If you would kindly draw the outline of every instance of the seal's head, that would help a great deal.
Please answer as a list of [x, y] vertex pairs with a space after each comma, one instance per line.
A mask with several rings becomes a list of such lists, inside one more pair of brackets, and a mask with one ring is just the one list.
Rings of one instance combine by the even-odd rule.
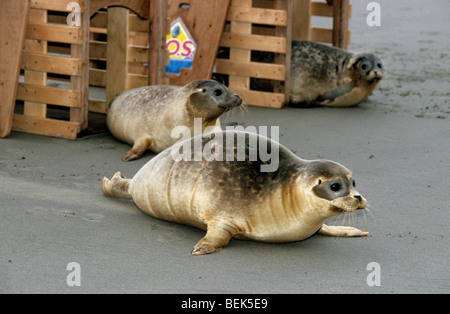
[[374, 54], [358, 54], [360, 55], [355, 55], [352, 59], [351, 65], [353, 66], [357, 75], [368, 84], [377, 83], [383, 78], [383, 63], [382, 59], [378, 56]]
[[209, 80], [197, 80], [185, 86], [185, 91], [189, 93], [189, 102], [196, 116], [213, 119], [218, 117], [225, 112], [241, 105], [243, 100], [237, 95], [230, 92], [227, 87], [215, 81]]
[[316, 182], [311, 182], [312, 186], [312, 193], [318, 198], [322, 208], [325, 207], [332, 216], [335, 215], [349, 213], [355, 210], [366, 208], [367, 202], [363, 196], [355, 189], [355, 182], [350, 171], [341, 165], [331, 161], [320, 160], [316, 161], [311, 161], [308, 165], [308, 173], [311, 174], [309, 178], [314, 178]]

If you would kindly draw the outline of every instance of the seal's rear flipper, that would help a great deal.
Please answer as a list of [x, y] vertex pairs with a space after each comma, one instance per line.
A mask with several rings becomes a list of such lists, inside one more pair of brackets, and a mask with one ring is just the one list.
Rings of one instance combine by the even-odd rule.
[[104, 194], [110, 196], [118, 198], [128, 199], [132, 199], [131, 195], [128, 191], [130, 180], [125, 178], [120, 172], [119, 172], [114, 175], [114, 177], [110, 180], [105, 177], [102, 181], [102, 190]]

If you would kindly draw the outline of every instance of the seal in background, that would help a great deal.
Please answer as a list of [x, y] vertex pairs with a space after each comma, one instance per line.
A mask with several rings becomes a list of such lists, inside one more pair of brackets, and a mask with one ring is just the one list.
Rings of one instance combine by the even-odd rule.
[[139, 158], [148, 150], [158, 153], [174, 144], [177, 140], [171, 137], [171, 131], [178, 126], [186, 126], [193, 132], [195, 118], [201, 118], [203, 131], [208, 127], [215, 127], [215, 130], [221, 130], [219, 117], [225, 112], [242, 104], [241, 98], [229, 92], [225, 86], [217, 82], [209, 80], [196, 80], [183, 87], [173, 86], [147, 86], [126, 91], [118, 96], [112, 102], [107, 117], [107, 125], [114, 137], [133, 146], [131, 150], [125, 153], [122, 157], [123, 161], [130, 161]]

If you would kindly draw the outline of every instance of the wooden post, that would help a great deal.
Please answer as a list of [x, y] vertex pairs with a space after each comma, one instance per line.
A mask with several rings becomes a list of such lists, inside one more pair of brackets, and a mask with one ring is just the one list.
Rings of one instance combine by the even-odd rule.
[[223, 32], [226, 19], [230, 4], [230, 0], [216, 0], [212, 1], [196, 0], [190, 0], [188, 9], [181, 6], [188, 2], [185, 0], [170, 0], [168, 8], [168, 17], [170, 17], [169, 24], [177, 17], [181, 17], [197, 44], [197, 49], [191, 69], [181, 69], [180, 75], [167, 75], [169, 85], [174, 85], [183, 86], [194, 80], [210, 78], [213, 72], [215, 62]]
[[168, 31], [167, 15], [168, 11], [167, 0], [150, 0], [150, 38], [149, 61], [149, 72], [148, 81], [149, 85], [164, 85], [166, 80], [165, 70], [167, 61], [166, 42], [166, 38]]
[[29, 12], [29, 0], [0, 1], [0, 54], [5, 61], [0, 62], [0, 137], [3, 138], [9, 136], [11, 129], [13, 119], [16, 95], [18, 79], [20, 74], [20, 67], [22, 60], [22, 54], [24, 45], [26, 28]]
[[347, 49], [348, 43], [348, 30], [349, 8], [349, 0], [334, 0], [333, 3], [334, 16], [333, 29], [333, 45], [343, 49]]
[[[231, 75], [229, 77], [229, 86], [230, 90], [236, 90], [243, 89], [247, 90], [250, 89], [250, 77]], [[230, 48], [230, 60], [236, 61], [251, 62], [251, 49]], [[235, 33], [242, 34], [250, 35], [252, 31], [252, 24], [248, 22], [239, 22], [231, 21], [231, 32]], [[252, 8], [252, 0], [232, 0], [232, 5], [241, 7], [246, 8]]]
[[286, 54], [275, 54], [275, 62], [278, 64], [285, 64], [285, 79], [281, 85], [275, 85], [275, 92], [284, 93], [286, 101], [286, 103], [289, 99], [290, 95], [290, 68], [291, 68], [292, 32], [293, 20], [292, 22], [293, 6], [295, 0], [275, 0], [274, 3], [274, 9], [286, 10], [287, 14], [287, 26], [284, 27], [278, 26], [275, 29], [275, 35], [286, 38]]
[[80, 131], [85, 129], [88, 127], [89, 99], [89, 62], [90, 24], [90, 7], [89, 9], [90, 1], [88, 0], [84, 0], [80, 2], [83, 8], [81, 15], [82, 39], [82, 43], [77, 45], [73, 44], [71, 46], [71, 57], [76, 58], [81, 60], [81, 76], [71, 76], [71, 89], [81, 91], [81, 107], [75, 108], [70, 108], [70, 122], [80, 123]]
[[107, 75], [106, 98], [107, 109], [113, 99], [128, 88], [128, 36], [129, 32], [128, 13], [128, 9], [117, 7], [109, 7], [108, 12], [107, 36], [108, 41], [107, 48]]
[[[24, 114], [28, 116], [36, 117], [41, 118], [46, 118], [47, 110], [47, 105], [41, 103], [25, 101], [24, 110]], [[43, 86], [47, 86], [47, 73], [39, 71], [25, 70], [24, 80], [26, 84], [31, 84]], [[30, 53], [47, 54], [47, 45], [48, 45], [46, 41], [31, 39], [26, 39], [25, 44], [25, 50]], [[47, 23], [48, 14], [46, 10], [30, 9], [29, 18], [29, 23]]]
[[311, 32], [310, 34], [311, 18], [311, 0], [293, 0], [293, 10], [295, 18], [293, 18], [292, 23], [292, 40], [310, 40]]

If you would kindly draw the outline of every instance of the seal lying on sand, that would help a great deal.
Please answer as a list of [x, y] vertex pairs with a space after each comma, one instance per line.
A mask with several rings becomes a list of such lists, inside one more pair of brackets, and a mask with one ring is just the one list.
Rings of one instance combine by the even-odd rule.
[[290, 100], [292, 105], [301, 107], [318, 105], [325, 106], [354, 106], [359, 104], [368, 98], [383, 77], [383, 63], [379, 56], [372, 54], [354, 54], [344, 50], [315, 42], [305, 41], [293, 41], [292, 46], [291, 75]]
[[242, 104], [241, 98], [229, 92], [225, 86], [217, 82], [208, 80], [197, 80], [183, 87], [173, 86], [148, 86], [126, 91], [118, 96], [112, 102], [107, 117], [107, 126], [115, 138], [134, 146], [131, 150], [123, 155], [123, 161], [129, 161], [139, 158], [148, 150], [158, 153], [169, 147], [178, 140], [171, 137], [171, 130], [177, 126], [187, 126], [193, 132], [195, 118], [202, 118], [204, 131], [207, 127], [216, 126], [216, 130], [221, 130], [219, 116], [229, 110]]
[[[195, 137], [178, 143], [153, 158], [131, 180], [125, 179], [121, 173], [116, 173], [111, 180], [104, 178], [101, 185], [104, 194], [119, 198], [132, 199], [139, 208], [148, 215], [165, 220], [196, 227], [207, 231], [206, 236], [196, 244], [192, 253], [196, 255], [202, 255], [218, 251], [225, 247], [232, 238], [252, 240], [275, 243], [298, 241], [306, 239], [317, 233], [333, 236], [367, 236], [368, 233], [351, 227], [329, 226], [323, 225], [326, 218], [366, 208], [366, 201], [355, 189], [355, 184], [351, 172], [336, 162], [322, 160], [310, 161], [302, 160], [280, 144], [265, 137], [250, 133], [233, 131], [227, 131]], [[277, 159], [271, 161], [279, 166], [273, 172], [261, 172], [262, 167], [267, 164], [267, 158], [261, 159], [261, 147], [269, 148], [273, 152], [278, 150]], [[215, 160], [207, 161], [194, 161], [196, 141], [200, 141], [203, 154], [207, 151], [214, 151]], [[182, 148], [191, 147], [185, 160], [175, 161], [173, 157]], [[229, 144], [231, 138], [234, 143]]]

